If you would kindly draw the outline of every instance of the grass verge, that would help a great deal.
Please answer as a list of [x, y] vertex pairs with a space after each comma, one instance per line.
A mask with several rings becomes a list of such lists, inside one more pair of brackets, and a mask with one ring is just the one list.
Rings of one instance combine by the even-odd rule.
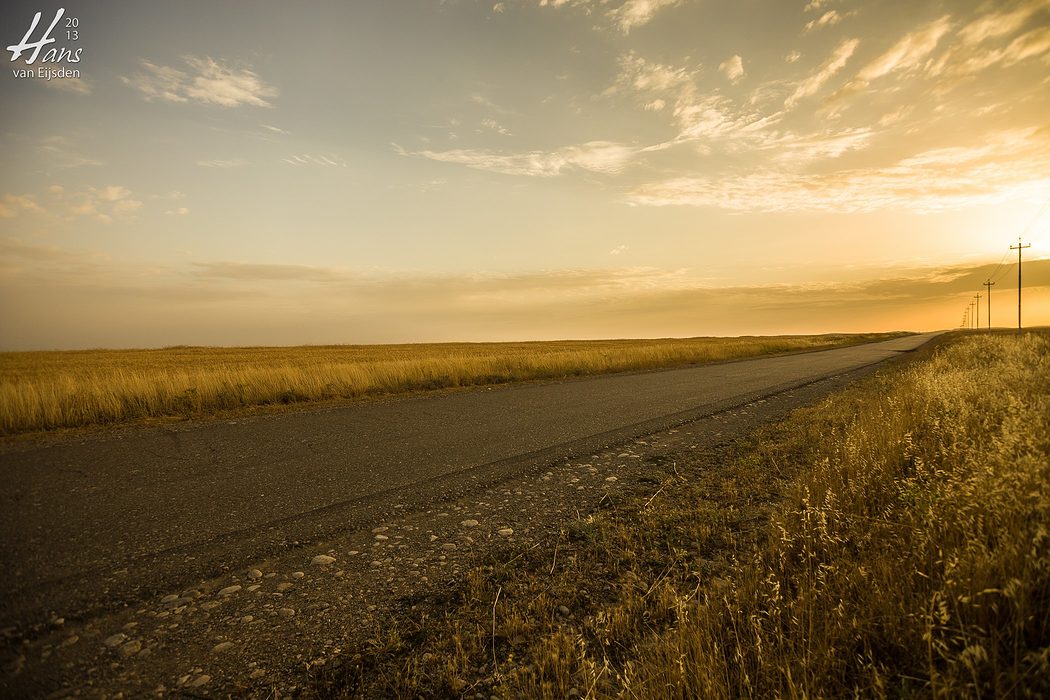
[[321, 671], [312, 690], [321, 696], [594, 698], [867, 697], [1048, 697], [1050, 689], [1050, 334], [966, 337], [946, 344], [922, 362], [900, 364], [758, 434], [753, 448], [724, 464], [683, 470], [668, 467], [652, 496], [617, 503], [567, 528], [555, 552], [533, 548], [477, 568], [445, 599], [417, 601], [416, 612], [374, 631], [372, 643], [340, 668]]
[[358, 398], [363, 396], [667, 367], [794, 351], [823, 349], [895, 337], [903, 334], [880, 334], [509, 343], [229, 348], [180, 347], [157, 350], [111, 350], [0, 353], [0, 435], [171, 417], [205, 417], [219, 412], [263, 406]]

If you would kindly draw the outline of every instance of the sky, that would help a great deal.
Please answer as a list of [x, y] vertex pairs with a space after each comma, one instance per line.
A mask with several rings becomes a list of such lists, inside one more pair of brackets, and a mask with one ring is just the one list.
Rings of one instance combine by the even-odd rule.
[[[993, 325], [1017, 323], [1017, 242], [1024, 240], [1024, 324], [1050, 326], [1050, 0], [736, 0], [420, 0], [292, 3], [231, 1], [29, 3], [17, 0], [0, 9], [6, 71], [0, 80], [0, 350], [134, 347], [522, 340], [927, 330], [957, 327], [991, 279]], [[17, 47], [41, 38], [61, 7], [64, 12], [40, 52]], [[980, 297], [981, 323], [987, 323], [987, 296]]]

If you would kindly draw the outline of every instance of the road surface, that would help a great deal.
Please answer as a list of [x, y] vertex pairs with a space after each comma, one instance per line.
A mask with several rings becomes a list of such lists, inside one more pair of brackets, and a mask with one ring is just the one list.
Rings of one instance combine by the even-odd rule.
[[923, 345], [933, 336], [929, 334], [846, 348], [677, 369], [528, 384], [361, 403], [345, 407], [208, 423], [128, 430], [103, 437], [62, 441], [41, 446], [9, 444], [0, 451], [5, 486], [0, 494], [0, 561], [6, 574], [0, 581], [0, 624], [24, 629], [53, 615], [81, 618], [221, 572], [286, 548], [323, 540], [327, 535], [369, 522], [377, 513], [418, 508], [518, 472], [832, 376], [880, 362]]

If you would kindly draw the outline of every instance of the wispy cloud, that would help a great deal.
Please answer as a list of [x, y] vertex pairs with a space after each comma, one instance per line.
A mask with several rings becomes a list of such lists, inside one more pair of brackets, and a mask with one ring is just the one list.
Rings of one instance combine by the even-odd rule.
[[333, 154], [325, 155], [318, 155], [298, 154], [282, 159], [283, 162], [298, 166], [304, 166], [313, 165], [327, 167], [347, 167], [347, 163], [343, 159], [338, 156]]
[[807, 22], [804, 28], [804, 32], [810, 32], [816, 29], [837, 24], [842, 20], [842, 16], [835, 10], [829, 10], [817, 18]]
[[345, 279], [345, 275], [333, 268], [285, 264], [256, 264], [236, 262], [209, 262], [194, 264], [193, 274], [200, 277], [229, 279], [247, 281], [328, 281]]
[[84, 78], [65, 77], [67, 78], [56, 78], [51, 80], [37, 81], [39, 83], [51, 88], [79, 95], [90, 95], [93, 91], [93, 83]]
[[184, 56], [185, 70], [156, 64], [146, 60], [141, 61], [141, 71], [129, 77], [120, 77], [123, 83], [140, 91], [147, 100], [159, 100], [173, 102], [185, 102], [192, 101], [225, 107], [234, 107], [244, 105], [263, 107], [273, 106], [269, 100], [277, 95], [277, 89], [265, 83], [251, 68], [233, 66], [221, 60], [204, 57]]
[[[678, 145], [691, 144], [707, 152], [757, 155], [785, 163], [800, 164], [820, 158], [835, 158], [848, 151], [864, 148], [872, 136], [872, 129], [857, 127], [801, 133], [782, 128], [783, 110], [777, 109], [785, 86], [759, 85], [743, 103], [728, 98], [716, 90], [704, 90], [698, 87], [699, 70], [651, 62], [633, 53], [621, 57], [621, 71], [612, 87], [605, 91], [606, 96], [624, 94], [633, 97], [645, 110], [663, 112], [667, 106], [678, 132], [672, 140], [642, 149], [642, 153], [662, 150]], [[844, 62], [856, 47], [848, 41], [801, 90], [819, 90], [818, 82], [826, 81]], [[730, 60], [721, 67], [736, 76], [736, 61]]]
[[617, 8], [609, 11], [609, 16], [621, 31], [626, 34], [636, 27], [646, 24], [662, 9], [669, 8], [680, 4], [681, 0], [628, 0]]
[[0, 219], [9, 219], [14, 218], [20, 214], [27, 213], [42, 214], [44, 211], [32, 196], [6, 193], [0, 201]]
[[[581, 8], [588, 14], [594, 14], [596, 10], [604, 10], [604, 16], [620, 33], [627, 34], [634, 29], [649, 23], [660, 11], [682, 4], [683, 0], [621, 0], [617, 2], [609, 0], [537, 0], [540, 7], [574, 7]], [[505, 8], [504, 3], [497, 3], [499, 9], [493, 8], [493, 12], [502, 12]]]
[[958, 32], [958, 37], [962, 44], [972, 47], [980, 44], [990, 39], [1006, 36], [1014, 33], [1023, 27], [1026, 22], [1037, 12], [1048, 9], [1047, 3], [1043, 0], [1036, 0], [1023, 3], [1020, 7], [1008, 11], [998, 11], [987, 13], [969, 23]]
[[245, 166], [248, 162], [242, 159], [206, 159], [196, 161], [196, 165], [201, 167], [216, 168], [233, 168]]
[[989, 135], [986, 144], [978, 147], [958, 147], [930, 150], [902, 159], [889, 167], [843, 170], [822, 174], [766, 169], [734, 176], [704, 177], [681, 177], [639, 187], [630, 194], [629, 202], [641, 205], [687, 205], [753, 212], [865, 212], [889, 208], [917, 211], [923, 213], [998, 202], [1020, 197], [1046, 197], [1050, 192], [1050, 146], [1043, 134], [1030, 129]]
[[39, 143], [39, 149], [49, 157], [49, 161], [57, 168], [66, 169], [88, 166], [102, 165], [101, 161], [83, 156], [78, 150], [70, 137], [61, 135], [53, 135], [43, 138]]
[[1050, 27], [1041, 27], [1027, 32], [1011, 41], [1008, 45], [1000, 47], [987, 47], [983, 44], [978, 50], [966, 50], [958, 49], [947, 52], [929, 68], [930, 74], [936, 76], [958, 77], [973, 75], [995, 66], [1009, 67], [1030, 59], [1047, 56], [1050, 52]]
[[481, 121], [481, 126], [485, 129], [492, 131], [504, 136], [511, 136], [512, 132], [493, 118], [486, 118]]
[[56, 194], [65, 202], [68, 212], [74, 216], [85, 216], [106, 224], [112, 223], [116, 218], [131, 216], [144, 205], [128, 188], [118, 185], [109, 185], [102, 187], [90, 187], [85, 190], [68, 193], [63, 191]]
[[[662, 111], [668, 104], [672, 106], [671, 114], [680, 132], [674, 141], [717, 140], [723, 143], [736, 139], [747, 140], [762, 137], [761, 132], [776, 121], [777, 115], [758, 115], [751, 111], [735, 109], [733, 102], [716, 91], [702, 91], [697, 87], [698, 69], [652, 62], [630, 51], [620, 59], [620, 71], [614, 84], [605, 90], [605, 96], [624, 94], [630, 96], [647, 110]], [[665, 144], [659, 144], [650, 148], [659, 151]], [[731, 63], [727, 68], [735, 68]]]
[[918, 68], [926, 57], [934, 51], [940, 41], [950, 30], [951, 22], [949, 16], [944, 16], [920, 29], [906, 35], [884, 53], [859, 71], [857, 78], [865, 84], [891, 73]]
[[608, 175], [620, 173], [643, 149], [628, 145], [602, 141], [595, 141], [548, 151], [530, 151], [518, 153], [497, 152], [479, 149], [457, 149], [441, 151], [425, 150], [409, 151], [395, 144], [394, 149], [402, 155], [420, 157], [441, 162], [463, 165], [471, 168], [504, 174], [540, 177], [553, 177], [571, 170], [579, 170]]
[[735, 83], [744, 77], [745, 71], [741, 55], [735, 55], [720, 64], [719, 68], [730, 82]]
[[800, 101], [815, 94], [836, 74], [844, 67], [856, 50], [859, 43], [858, 39], [854, 38], [843, 41], [839, 44], [828, 59], [812, 74], [798, 84], [795, 90], [785, 101], [785, 107], [790, 109], [797, 105]]
[[804, 8], [804, 12], [809, 12], [818, 11], [827, 6], [833, 1], [831, 0], [810, 0]]
[[472, 93], [469, 98], [471, 103], [481, 106], [498, 114], [506, 114], [510, 111], [496, 103], [486, 96], [480, 93]]

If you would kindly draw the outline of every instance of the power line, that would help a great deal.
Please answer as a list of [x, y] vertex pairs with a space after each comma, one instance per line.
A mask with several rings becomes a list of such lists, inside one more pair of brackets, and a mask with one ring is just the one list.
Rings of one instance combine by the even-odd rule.
[[1018, 250], [1018, 330], [1020, 331], [1022, 327], [1021, 304], [1022, 294], [1022, 251], [1023, 249], [1032, 247], [1030, 243], [1026, 245], [1022, 245], [1021, 241], [1021, 237], [1018, 237], [1018, 246], [1010, 246], [1010, 250]]
[[[1048, 197], [1036, 213], [1021, 232], [1020, 237], [1027, 236], [1046, 211], [1050, 208], [1050, 197]], [[1006, 251], [996, 268], [989, 278], [994, 282], [1000, 281], [1002, 277], [1001, 272], [1005, 275], [1006, 260], [1010, 252]]]
[[990, 275], [990, 279], [997, 281], [1000, 279], [999, 274], [1003, 269], [1005, 267], [1006, 261], [1010, 254], [1010, 252], [1008, 251], [1003, 254], [1003, 256], [996, 268], [994, 272]]
[[991, 296], [991, 286], [995, 286], [995, 282], [989, 278], [983, 285], [987, 288], [986, 298], [987, 302], [987, 326], [990, 331], [991, 328], [990, 306]]

